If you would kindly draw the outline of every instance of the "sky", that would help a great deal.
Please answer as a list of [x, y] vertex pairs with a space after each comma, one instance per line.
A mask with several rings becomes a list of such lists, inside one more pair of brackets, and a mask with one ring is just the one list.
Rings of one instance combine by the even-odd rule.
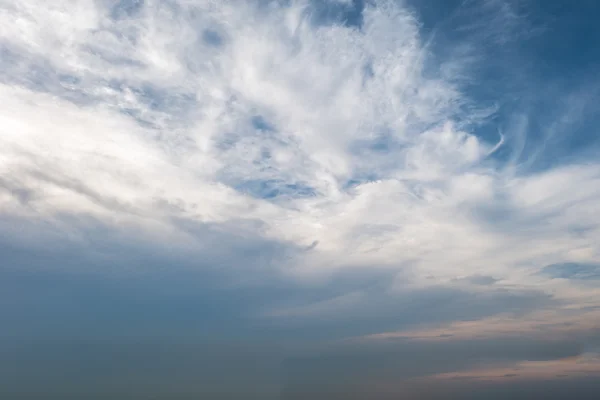
[[589, 0], [0, 0], [0, 397], [14, 399], [258, 399], [262, 400], [409, 399], [597, 399], [600, 394], [600, 141], [599, 129], [600, 2]]

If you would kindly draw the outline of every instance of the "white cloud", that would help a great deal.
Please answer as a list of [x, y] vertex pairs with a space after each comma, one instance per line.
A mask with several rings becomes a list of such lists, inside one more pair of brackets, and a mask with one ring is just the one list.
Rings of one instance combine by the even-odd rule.
[[[1, 71], [0, 76], [0, 213], [31, 219], [52, 220], [57, 214], [92, 215], [110, 224], [141, 225], [168, 241], [183, 240], [169, 220], [172, 216], [205, 223], [258, 219], [254, 234], [307, 247], [318, 241], [309, 251], [295, 253], [281, 270], [299, 277], [345, 268], [377, 265], [393, 269], [410, 268], [415, 285], [447, 284], [457, 277], [486, 274], [498, 280], [497, 285], [543, 289], [566, 301], [585, 301], [573, 294], [575, 282], [556, 283], [533, 274], [547, 264], [566, 261], [597, 262], [600, 258], [600, 164], [565, 165], [533, 174], [515, 171], [516, 158], [504, 164], [488, 156], [499, 148], [468, 131], [470, 126], [487, 118], [490, 108], [478, 106], [461, 90], [465, 77], [460, 60], [435, 58], [421, 34], [417, 16], [399, 2], [383, 1], [367, 5], [361, 30], [334, 24], [315, 25], [309, 17], [311, 5], [300, 0], [290, 4], [223, 1], [147, 1], [133, 8], [134, 1], [56, 1], [0, 2]], [[509, 138], [523, 133], [503, 132]]]

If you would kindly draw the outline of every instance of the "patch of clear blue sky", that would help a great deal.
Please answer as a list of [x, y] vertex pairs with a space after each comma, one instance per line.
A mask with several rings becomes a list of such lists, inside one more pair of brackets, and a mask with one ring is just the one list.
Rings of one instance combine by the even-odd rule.
[[504, 2], [511, 10], [512, 21], [503, 19], [500, 8], [488, 7], [487, 11], [481, 11], [482, 2], [459, 0], [410, 0], [410, 4], [418, 15], [424, 39], [429, 42], [431, 53], [442, 61], [457, 43], [465, 42], [474, 47], [480, 60], [463, 85], [466, 95], [480, 106], [495, 106], [499, 109], [485, 124], [472, 127], [474, 133], [488, 142], [497, 142], [500, 132], [510, 135], [525, 121], [523, 142], [509, 139], [503, 148], [494, 155], [494, 159], [502, 163], [510, 159], [523, 146], [517, 161], [527, 166], [527, 173], [593, 157], [600, 144], [597, 126], [600, 120], [594, 106], [600, 99], [600, 91], [594, 77], [600, 65], [600, 29], [597, 24], [597, 17], [600, 13], [600, 2], [589, 0], [570, 2], [558, 0], [510, 1]]
[[295, 198], [316, 196], [316, 192], [315, 189], [307, 185], [300, 183], [287, 183], [283, 181], [275, 179], [267, 179], [263, 180], [259, 179], [251, 179], [242, 182], [234, 187], [241, 192], [246, 193], [254, 197], [271, 200], [280, 197]]
[[144, 5], [145, 1], [143, 0], [118, 0], [111, 10], [111, 18], [118, 19], [130, 17], [141, 11]]

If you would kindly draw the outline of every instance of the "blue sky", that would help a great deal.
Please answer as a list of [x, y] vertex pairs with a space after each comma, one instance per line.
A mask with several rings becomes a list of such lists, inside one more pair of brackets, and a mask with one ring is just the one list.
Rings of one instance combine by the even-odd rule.
[[463, 1], [417, 0], [112, 0], [0, 1], [0, 242], [0, 396], [14, 398], [301, 399], [406, 398], [597, 398], [600, 386], [600, 171], [598, 49], [600, 4], [594, 1], [472, 0]]

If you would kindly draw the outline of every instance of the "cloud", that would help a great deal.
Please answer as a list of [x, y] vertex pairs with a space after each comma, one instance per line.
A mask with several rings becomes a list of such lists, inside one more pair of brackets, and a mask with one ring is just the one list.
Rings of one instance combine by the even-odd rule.
[[600, 366], [597, 355], [592, 354], [579, 357], [574, 357], [561, 359], [554, 361], [530, 361], [518, 363], [511, 368], [499, 368], [486, 370], [472, 371], [456, 374], [448, 374], [440, 375], [438, 379], [452, 379], [463, 378], [488, 381], [500, 380], [503, 378], [516, 378], [517, 380], [528, 379], [547, 379], [556, 378], [558, 374], [567, 377], [573, 375], [586, 376], [590, 374], [596, 375], [600, 374]]
[[[589, 324], [600, 306], [597, 279], [600, 256], [600, 168], [594, 111], [599, 85], [587, 73], [586, 82], [546, 71], [539, 46], [551, 20], [533, 4], [498, 0], [445, 5], [387, 0], [351, 1], [80, 0], [0, 2], [0, 222], [0, 248], [7, 306], [0, 309], [10, 317], [13, 338], [26, 332], [60, 336], [80, 318], [99, 332], [160, 332], [198, 331], [204, 320], [212, 332], [296, 343], [284, 356], [335, 344], [357, 337], [448, 343], [476, 338], [493, 341], [546, 329], [553, 339], [575, 333], [581, 343], [589, 343], [596, 327]], [[181, 308], [190, 314], [175, 317]], [[24, 296], [31, 289], [38, 297]]]
[[597, 363], [597, 354], [585, 353], [576, 341], [564, 340], [532, 340], [520, 338], [514, 338], [509, 340], [469, 340], [450, 343], [388, 342], [369, 346], [331, 347], [325, 350], [288, 359], [284, 365], [287, 379], [283, 398], [303, 398], [309, 395], [319, 398], [330, 396], [334, 398], [357, 398], [369, 394], [378, 399], [396, 398], [402, 396], [409, 398], [459, 398], [463, 395], [479, 398], [506, 390], [505, 385], [518, 385], [522, 388], [535, 388], [537, 383], [552, 383], [560, 373], [569, 375], [560, 386], [575, 384], [579, 381], [600, 375]]
[[[597, 236], [596, 226], [575, 240], [561, 232], [593, 212], [598, 165], [565, 166], [532, 176], [501, 169], [487, 158], [496, 144], [463, 129], [464, 121], [477, 115], [461, 80], [440, 72], [452, 57], [435, 67], [421, 39], [415, 13], [393, 2], [328, 3], [318, 7], [306, 1], [262, 7], [251, 2], [237, 8], [226, 2], [155, 3], [151, 2], [82, 3], [68, 11], [62, 3], [31, 8], [20, 5], [5, 10], [3, 15], [21, 18], [23, 35], [8, 34], [5, 47], [21, 57], [18, 61], [8, 58], [4, 81], [25, 80], [30, 84], [3, 86], [2, 97], [13, 106], [3, 117], [3, 140], [9, 155], [3, 163], [4, 179], [13, 189], [19, 183], [17, 201], [27, 193], [29, 207], [44, 208], [46, 215], [61, 211], [126, 215], [165, 221], [167, 210], [159, 204], [179, 204], [168, 211], [201, 222], [236, 220], [243, 214], [262, 222], [260, 234], [306, 246], [317, 240], [320, 244], [308, 259], [297, 260], [295, 271], [303, 274], [350, 263], [396, 265], [400, 253], [404, 260], [418, 260], [420, 275], [446, 280], [461, 275], [487, 274], [521, 283], [524, 274], [516, 264], [548, 264], [566, 256], [567, 249], [589, 245]], [[544, 242], [540, 249], [554, 248], [552, 256], [530, 254], [486, 222], [491, 219], [497, 225], [497, 214], [512, 232], [527, 230], [529, 243]], [[556, 181], [589, 188], [585, 198], [574, 191], [548, 203]], [[553, 233], [535, 229], [551, 222], [554, 214], [581, 200], [578, 215], [556, 221]], [[33, 67], [59, 79], [54, 87], [36, 87], [26, 73]], [[362, 15], [360, 29], [339, 23], [347, 11]], [[54, 32], [47, 28], [70, 14], [73, 22]], [[511, 247], [509, 259], [499, 260], [495, 254]], [[329, 15], [330, 23], [315, 23], [314, 15]], [[126, 64], [107, 53], [111, 52], [130, 59]], [[493, 258], [498, 266], [479, 270]], [[46, 12], [57, 21], [39, 21]], [[44, 127], [51, 127], [53, 134], [46, 136]], [[598, 252], [591, 246], [588, 259]], [[80, 103], [72, 93], [88, 101]]]
[[552, 264], [543, 268], [541, 272], [546, 275], [557, 278], [587, 280], [591, 280], [600, 279], [600, 266], [592, 264], [566, 263], [561, 263], [557, 264]]
[[593, 338], [600, 329], [598, 322], [598, 309], [593, 307], [582, 310], [573, 310], [568, 307], [555, 307], [551, 310], [527, 312], [522, 307], [518, 315], [499, 314], [490, 317], [473, 320], [454, 321], [448, 324], [441, 324], [420, 329], [409, 329], [401, 331], [380, 333], [368, 336], [363, 339], [371, 340], [399, 340], [406, 339], [420, 341], [449, 341], [472, 340], [488, 340], [508, 338], [554, 339], [578, 337], [582, 340]]

